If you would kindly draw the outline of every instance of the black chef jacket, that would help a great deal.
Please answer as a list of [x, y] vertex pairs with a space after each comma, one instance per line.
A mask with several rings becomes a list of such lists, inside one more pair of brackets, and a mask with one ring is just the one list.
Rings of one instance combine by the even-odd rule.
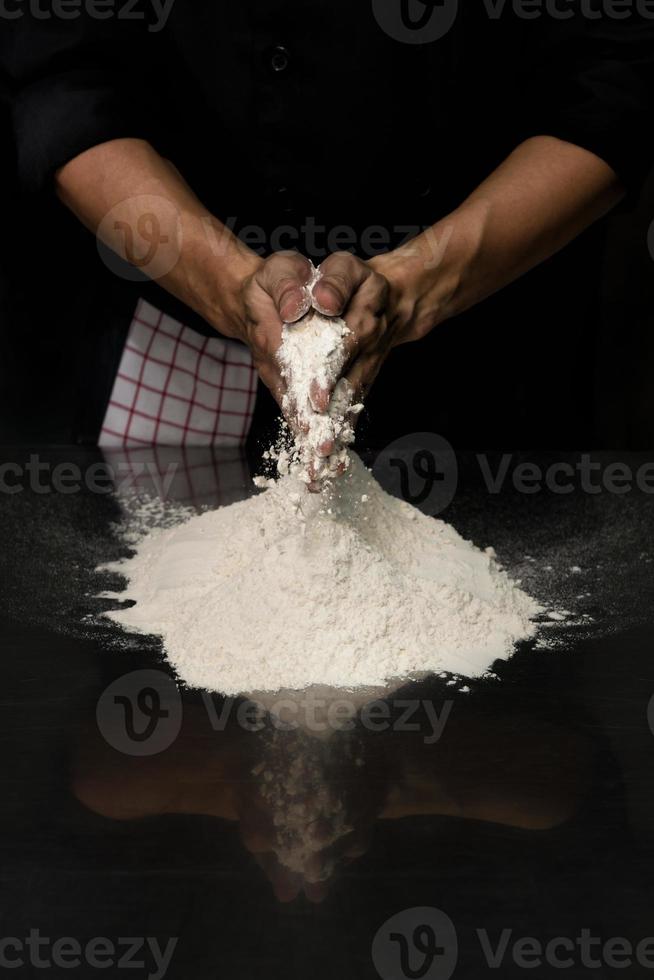
[[[595, 14], [612, 6], [609, 0], [550, 0], [548, 8], [565, 12], [565, 18], [525, 5], [529, 17], [508, 0], [442, 0], [434, 9], [455, 5], [452, 27], [431, 44], [404, 43], [381, 23], [379, 0], [175, 0], [164, 23], [151, 3], [119, 0], [99, 8], [113, 16], [92, 17], [84, 0], [67, 9], [70, 19], [57, 18], [56, 0], [40, 0], [37, 13], [15, 1], [19, 15], [3, 25], [0, 58], [13, 119], [17, 172], [29, 207], [38, 214], [40, 240], [57, 244], [47, 250], [50, 270], [104, 298], [104, 317], [95, 304], [81, 342], [86, 395], [96, 407], [82, 427], [84, 436], [99, 423], [129, 315], [139, 293], [204, 333], [210, 328], [159, 289], [125, 282], [102, 266], [92, 244], [53, 203], [52, 176], [57, 167], [91, 146], [118, 137], [143, 137], [174, 162], [209, 209], [237, 231], [257, 226], [261, 249], [295, 246], [318, 262], [325, 255], [326, 231], [342, 225], [354, 229], [353, 250], [366, 257], [362, 234], [373, 226], [382, 226], [392, 245], [447, 213], [521, 140], [544, 132], [586, 147], [607, 161], [629, 188], [637, 188], [651, 164], [651, 84], [654, 49], [654, 21], [643, 14], [647, 0], [628, 8], [628, 17]], [[444, 332], [414, 352], [397, 354], [397, 362], [423, 374], [410, 401], [416, 408], [413, 427], [440, 399], [456, 417], [456, 398], [470, 372], [443, 370], [443, 357], [461, 357]], [[522, 311], [482, 306], [487, 316], [502, 317], [507, 345], [519, 338], [528, 308], [519, 287], [511, 292]], [[458, 335], [470, 330], [469, 347], [487, 359], [487, 333], [474, 315], [456, 321]], [[530, 310], [538, 331], [553, 327], [540, 298]], [[395, 397], [389, 383], [379, 389], [377, 413]], [[565, 302], [571, 318], [581, 316], [568, 289]], [[582, 295], [580, 264], [571, 273]], [[414, 14], [429, 11], [419, 0], [412, 0]]]

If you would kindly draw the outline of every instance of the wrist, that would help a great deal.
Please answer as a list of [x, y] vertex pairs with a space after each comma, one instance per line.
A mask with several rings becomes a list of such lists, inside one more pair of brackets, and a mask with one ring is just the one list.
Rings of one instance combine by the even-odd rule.
[[263, 265], [264, 260], [245, 246], [230, 251], [213, 265], [209, 293], [209, 300], [206, 317], [211, 326], [225, 336], [245, 342], [248, 335], [244, 295], [246, 285]]
[[479, 246], [483, 224], [476, 215], [459, 210], [446, 217], [397, 250], [371, 260], [370, 265], [387, 279], [390, 289], [390, 301], [391, 317], [399, 320], [398, 342], [414, 341], [423, 337], [439, 324], [461, 312], [466, 308], [466, 299]]
[[199, 221], [196, 216], [185, 233], [181, 275], [183, 282], [184, 300], [217, 331], [227, 337], [244, 340], [246, 335], [245, 310], [242, 296], [244, 283], [255, 274], [263, 263], [263, 259], [245, 245], [228, 229], [210, 216], [203, 216]]

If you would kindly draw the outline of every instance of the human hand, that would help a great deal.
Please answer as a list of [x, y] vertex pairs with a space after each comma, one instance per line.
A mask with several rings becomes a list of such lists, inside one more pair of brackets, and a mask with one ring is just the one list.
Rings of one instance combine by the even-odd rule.
[[309, 260], [294, 252], [278, 252], [263, 260], [259, 260], [254, 269], [232, 287], [236, 293], [235, 301], [226, 304], [230, 325], [225, 330], [223, 310], [219, 315], [217, 326], [222, 332], [241, 340], [249, 347], [258, 373], [281, 407], [286, 390], [286, 386], [277, 355], [282, 339], [283, 324], [296, 322], [311, 309], [311, 298], [308, 286], [314, 271]]
[[[389, 287], [385, 277], [377, 272], [368, 264], [348, 252], [338, 252], [329, 256], [319, 267], [319, 276], [312, 289], [313, 307], [322, 315], [343, 317], [350, 331], [345, 340], [345, 366], [342, 375], [352, 388], [355, 402], [361, 400], [365, 395], [390, 347], [391, 338], [388, 329], [388, 311]], [[327, 411], [336, 384], [340, 379], [336, 378], [331, 389], [317, 389], [314, 398], [316, 411]]]
[[[454, 248], [448, 248], [452, 237], [452, 225], [447, 225], [437, 233], [433, 228], [401, 248], [374, 258], [366, 262], [347, 252], [331, 254], [319, 267], [320, 276], [312, 290], [314, 308], [325, 314], [342, 316], [351, 332], [347, 339], [348, 355], [343, 375], [353, 387], [355, 401], [363, 400], [393, 347], [422, 338], [436, 325], [450, 315], [449, 304], [458, 284], [460, 273]], [[331, 392], [322, 392], [322, 404], [328, 403]], [[444, 262], [446, 249], [453, 262]]]

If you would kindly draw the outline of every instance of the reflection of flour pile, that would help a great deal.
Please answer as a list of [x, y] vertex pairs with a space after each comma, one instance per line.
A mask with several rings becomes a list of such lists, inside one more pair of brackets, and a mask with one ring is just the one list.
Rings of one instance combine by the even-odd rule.
[[253, 773], [259, 780], [259, 791], [272, 816], [275, 837], [273, 848], [280, 863], [289, 870], [301, 874], [310, 884], [330, 879], [334, 870], [334, 859], [324, 853], [350, 831], [342, 798], [330, 785], [325, 763], [325, 746], [303, 737], [293, 740], [292, 758], [287, 757], [287, 746], [284, 739], [277, 737], [269, 743], [265, 760], [256, 767]]
[[[499, 567], [491, 550], [482, 552], [461, 538], [453, 528], [386, 494], [356, 456], [347, 454], [346, 446], [352, 434], [347, 387], [335, 393], [330, 414], [315, 413], [312, 402], [314, 381], [329, 386], [343, 369], [346, 328], [342, 321], [311, 316], [285, 331], [280, 357], [288, 384], [288, 407], [302, 423], [293, 454], [280, 479], [259, 496], [191, 518], [179, 527], [151, 531], [140, 543], [133, 559], [114, 567], [129, 579], [128, 590], [119, 597], [137, 601], [133, 607], [108, 614], [127, 627], [161, 635], [170, 661], [189, 685], [228, 693], [304, 688], [314, 684], [345, 688], [382, 685], [391, 680], [444, 669], [462, 676], [479, 676], [494, 659], [508, 656], [516, 640], [532, 635], [531, 618], [539, 608]], [[334, 438], [334, 460], [315, 473], [316, 448]], [[307, 481], [322, 485], [321, 495], [306, 493]], [[338, 463], [350, 463], [343, 476], [331, 478]]]

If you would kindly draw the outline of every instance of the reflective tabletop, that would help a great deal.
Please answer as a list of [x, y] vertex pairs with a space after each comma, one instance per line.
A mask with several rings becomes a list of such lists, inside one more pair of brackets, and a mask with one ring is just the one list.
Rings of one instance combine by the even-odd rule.
[[21, 975], [122, 976], [189, 978], [446, 978], [653, 975], [652, 862], [654, 855], [654, 469], [639, 455], [468, 453], [458, 455], [456, 489], [437, 514], [481, 547], [493, 546], [509, 573], [556, 615], [544, 615], [537, 636], [476, 680], [443, 674], [406, 682], [389, 690], [345, 691], [322, 688], [237, 698], [188, 689], [174, 677], [156, 637], [126, 635], [99, 614], [112, 603], [98, 597], [108, 578], [98, 567], [128, 554], [135, 501], [153, 525], [207, 507], [223, 506], [251, 494], [253, 463], [237, 450], [138, 450], [102, 455], [96, 450], [38, 447], [0, 452], [2, 713], [0, 966]]

